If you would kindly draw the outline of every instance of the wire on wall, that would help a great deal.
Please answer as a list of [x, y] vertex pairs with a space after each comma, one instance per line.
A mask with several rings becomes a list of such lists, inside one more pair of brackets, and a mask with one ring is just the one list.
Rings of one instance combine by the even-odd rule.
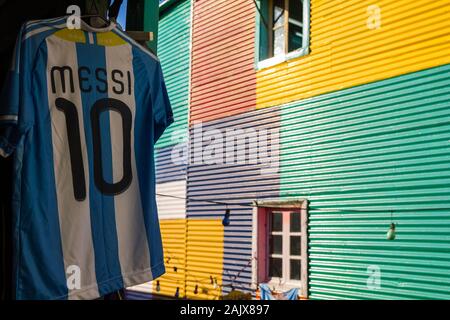
[[[184, 268], [179, 266], [173, 271], [177, 272], [180, 270], [184, 271], [185, 275], [191, 278], [195, 284], [193, 292], [195, 295], [199, 294], [201, 288], [204, 294], [208, 294], [208, 289], [204, 286], [208, 284], [212, 285], [214, 290], [220, 289], [219, 294], [220, 296], [223, 292], [223, 288], [229, 288], [233, 291], [236, 287], [235, 282], [244, 271], [251, 266], [252, 261], [257, 261], [256, 257], [251, 258], [247, 264], [242, 268], [233, 276], [227, 275], [230, 280], [230, 284], [219, 284], [216, 276], [211, 274], [205, 277], [199, 278], [194, 275], [186, 268]], [[170, 275], [165, 274], [162, 279], [157, 280], [156, 285], [156, 290], [158, 293], [161, 289], [161, 285], [160, 281], [163, 280], [174, 282], [178, 284], [180, 283], [180, 279]], [[168, 250], [166, 249], [168, 256], [166, 256], [166, 265], [172, 261], [176, 261], [177, 264], [182, 264], [178, 257], [174, 255]], [[250, 283], [248, 288], [244, 286], [239, 286], [248, 290], [252, 290], [252, 286], [257, 286], [260, 284], [252, 282]], [[180, 291], [178, 285], [175, 293], [175, 297], [179, 297]]]
[[[366, 209], [362, 210], [356, 209], [323, 209], [310, 207], [308, 211], [327, 212], [331, 212], [354, 213], [387, 213], [391, 214], [395, 212], [414, 212], [418, 210], [416, 209], [399, 208], [395, 209]], [[156, 193], [157, 196], [170, 198], [182, 200], [186, 200], [189, 202], [201, 202], [222, 205], [226, 207], [228, 206], [247, 207], [254, 208], [258, 206], [251, 204], [246, 204], [230, 203], [208, 200], [197, 199], [189, 197], [182, 197], [170, 195], [166, 194]], [[446, 210], [450, 210], [450, 208], [447, 208], [420, 208], [420, 211], [429, 211]]]

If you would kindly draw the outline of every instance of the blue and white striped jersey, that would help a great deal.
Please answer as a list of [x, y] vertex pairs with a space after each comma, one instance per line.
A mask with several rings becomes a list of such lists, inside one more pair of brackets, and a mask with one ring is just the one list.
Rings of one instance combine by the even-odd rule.
[[132, 40], [114, 24], [102, 29], [95, 29], [82, 22], [81, 29], [67, 29], [65, 17], [46, 20], [25, 23], [18, 38], [11, 70], [1, 95], [0, 114], [0, 153], [4, 156], [14, 155], [13, 233], [14, 237], [14, 283], [16, 299], [93, 299], [116, 290], [152, 280], [165, 272], [155, 196], [155, 182], [153, 146], [168, 125], [174, 121], [159, 61], [147, 50]]

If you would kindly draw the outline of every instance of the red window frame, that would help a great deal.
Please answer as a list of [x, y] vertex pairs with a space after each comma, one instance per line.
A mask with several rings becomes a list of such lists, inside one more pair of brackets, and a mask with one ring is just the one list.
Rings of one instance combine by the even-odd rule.
[[[302, 240], [301, 243], [301, 280], [290, 280], [285, 278], [287, 270], [290, 270], [284, 264], [288, 262], [283, 262], [283, 283], [279, 286], [277, 286], [274, 281], [273, 284], [281, 290], [286, 290], [295, 287], [300, 287], [300, 292], [302, 297], [307, 297], [308, 293], [308, 252], [307, 211], [306, 204], [300, 208], [278, 207], [261, 207], [257, 208], [256, 245], [257, 264], [256, 279], [258, 283], [272, 283], [269, 277], [269, 246], [270, 216], [275, 212], [283, 212], [283, 231], [286, 227], [290, 228], [289, 220], [286, 217], [295, 212], [301, 215], [301, 229], [300, 231]], [[284, 239], [283, 244], [284, 250], [290, 250], [284, 246], [289, 245]], [[290, 235], [291, 231], [285, 231], [286, 235]], [[288, 259], [284, 253], [283, 260]]]

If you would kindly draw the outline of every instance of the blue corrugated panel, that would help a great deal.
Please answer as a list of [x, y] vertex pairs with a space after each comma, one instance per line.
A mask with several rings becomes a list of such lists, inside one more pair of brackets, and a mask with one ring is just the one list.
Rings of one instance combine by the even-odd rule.
[[154, 295], [150, 293], [146, 293], [137, 291], [130, 290], [126, 290], [125, 293], [125, 300], [175, 300], [172, 298], [170, 298], [159, 295]]
[[[231, 224], [225, 227], [224, 246], [224, 271], [223, 275], [224, 293], [229, 292], [232, 284], [238, 290], [249, 291], [251, 286], [252, 209], [251, 202], [258, 199], [277, 198], [279, 194], [279, 174], [278, 170], [279, 150], [279, 127], [280, 117], [278, 107], [269, 110], [259, 110], [206, 123], [202, 125], [203, 142], [198, 144], [198, 126], [194, 126], [190, 133], [190, 164], [188, 168], [188, 189], [187, 194], [189, 198], [187, 213], [189, 219], [222, 218], [227, 206], [222, 204], [208, 203], [202, 200], [226, 203], [231, 211]], [[224, 152], [226, 149], [226, 130], [244, 130], [239, 136], [245, 134], [249, 137], [260, 137], [256, 140], [257, 149], [254, 142], [251, 146], [246, 138], [246, 161], [237, 162], [236, 157], [234, 162], [209, 164], [205, 163], [206, 158], [199, 162], [200, 154], [206, 155], [211, 148], [222, 144]], [[260, 157], [264, 155], [264, 141], [261, 137], [263, 132], [267, 132], [267, 153], [266, 162], [262, 162]], [[209, 138], [208, 134], [216, 135], [216, 140]], [[223, 139], [218, 139], [218, 134], [222, 135]], [[256, 162], [252, 160], [256, 154]], [[271, 163], [273, 167], [269, 169]]]
[[[187, 157], [187, 142], [182, 144], [163, 148], [156, 149], [156, 179], [158, 184], [163, 183], [176, 181], [185, 180], [186, 178], [187, 161], [183, 161], [183, 157]], [[188, 158], [184, 158], [185, 160]]]

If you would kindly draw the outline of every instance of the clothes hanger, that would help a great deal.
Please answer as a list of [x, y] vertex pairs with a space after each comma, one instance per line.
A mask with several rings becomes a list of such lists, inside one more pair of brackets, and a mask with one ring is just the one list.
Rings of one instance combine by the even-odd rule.
[[[80, 18], [91, 26], [94, 27], [105, 27], [110, 25], [111, 23], [112, 22], [101, 15], [97, 14], [86, 14], [88, 15], [84, 15], [80, 16]], [[101, 20], [104, 24], [103, 26], [93, 26], [92, 24], [92, 20], [89, 19], [93, 19], [93, 18]], [[88, 19], [89, 21], [89, 22], [87, 21]]]
[[[108, 0], [108, 5], [109, 19], [102, 15], [100, 13], [95, 0], [93, 0], [90, 7], [89, 12], [94, 12], [94, 13], [83, 15], [80, 18], [93, 27], [108, 27], [111, 23], [115, 23], [122, 4], [124, 0], [115, 0], [111, 6], [111, 0]], [[154, 41], [153, 32], [137, 31], [131, 31], [127, 30], [126, 32], [129, 36], [140, 44], [144, 46], [148, 49], [153, 53], [154, 53], [151, 49], [147, 47], [146, 42], [149, 41]], [[102, 26], [92, 26], [92, 19], [100, 19], [96, 21], [101, 21], [105, 24]], [[85, 20], [90, 19], [89, 23]]]

